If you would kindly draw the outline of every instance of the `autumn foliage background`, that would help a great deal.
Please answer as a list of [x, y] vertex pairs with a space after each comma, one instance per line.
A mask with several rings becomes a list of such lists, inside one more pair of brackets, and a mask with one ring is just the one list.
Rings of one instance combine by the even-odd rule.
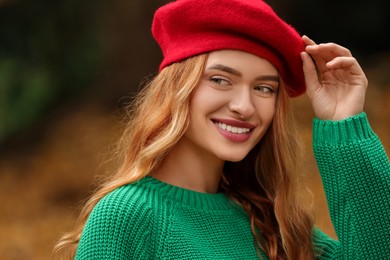
[[[0, 259], [51, 259], [52, 246], [62, 233], [71, 229], [77, 217], [82, 203], [95, 188], [95, 176], [107, 174], [113, 166], [113, 161], [109, 160], [122, 129], [123, 107], [129, 103], [143, 81], [156, 74], [161, 54], [150, 33], [153, 11], [167, 1], [147, 0], [80, 1], [72, 0], [57, 1], [41, 0], [32, 1], [0, 0]], [[300, 31], [318, 42], [334, 41], [350, 48], [365, 70], [370, 82], [365, 110], [374, 129], [381, 139], [388, 153], [390, 148], [390, 43], [386, 36], [390, 23], [388, 14], [389, 4], [383, 0], [361, 1], [291, 1], [274, 1], [266, 1], [274, 6], [277, 12]], [[335, 237], [320, 180], [311, 149], [311, 121], [314, 115], [307, 100], [304, 96], [293, 100], [306, 144], [307, 183], [313, 192], [316, 223], [328, 234]]]

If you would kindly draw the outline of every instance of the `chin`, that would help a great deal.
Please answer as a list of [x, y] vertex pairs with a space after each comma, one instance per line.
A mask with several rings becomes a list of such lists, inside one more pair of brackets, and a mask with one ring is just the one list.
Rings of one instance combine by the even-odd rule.
[[236, 162], [242, 161], [247, 155], [249, 153], [244, 153], [246, 154], [239, 154], [229, 155], [221, 156], [220, 158], [225, 161]]

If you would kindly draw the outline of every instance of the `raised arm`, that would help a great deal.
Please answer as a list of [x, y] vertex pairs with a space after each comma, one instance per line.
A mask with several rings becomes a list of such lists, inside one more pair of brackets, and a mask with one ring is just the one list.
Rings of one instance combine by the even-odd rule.
[[307, 94], [312, 103], [316, 118], [313, 123], [313, 142], [315, 155], [322, 178], [332, 220], [339, 239], [338, 243], [329, 243], [324, 235], [316, 245], [322, 246], [323, 254], [321, 258], [326, 259], [387, 259], [390, 254], [390, 163], [382, 145], [370, 126], [363, 110], [365, 93], [367, 88], [367, 80], [360, 66], [347, 49], [332, 43], [317, 45], [307, 37], [303, 37], [306, 46], [306, 53], [302, 54], [307, 87]]

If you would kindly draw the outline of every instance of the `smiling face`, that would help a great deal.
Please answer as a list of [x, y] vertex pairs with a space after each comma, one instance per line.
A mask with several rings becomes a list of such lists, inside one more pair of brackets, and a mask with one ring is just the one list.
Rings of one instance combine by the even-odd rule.
[[223, 50], [210, 53], [206, 64], [204, 73], [197, 87], [194, 91], [191, 101], [190, 114], [190, 124], [181, 142], [185, 142], [188, 148], [206, 157], [210, 156], [223, 161], [241, 161], [261, 139], [271, 123], [275, 112], [275, 106], [279, 84], [279, 78], [278, 73], [274, 66], [266, 60], [245, 52], [232, 50]]

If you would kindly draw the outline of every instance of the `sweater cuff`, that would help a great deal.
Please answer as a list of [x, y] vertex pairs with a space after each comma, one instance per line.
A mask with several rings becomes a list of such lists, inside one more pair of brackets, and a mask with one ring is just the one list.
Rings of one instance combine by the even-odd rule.
[[343, 144], [366, 139], [373, 137], [375, 134], [372, 129], [368, 121], [366, 113], [363, 112], [359, 114], [339, 121], [321, 120], [317, 118], [314, 118], [313, 123], [313, 142], [317, 144], [325, 144], [332, 145]]

